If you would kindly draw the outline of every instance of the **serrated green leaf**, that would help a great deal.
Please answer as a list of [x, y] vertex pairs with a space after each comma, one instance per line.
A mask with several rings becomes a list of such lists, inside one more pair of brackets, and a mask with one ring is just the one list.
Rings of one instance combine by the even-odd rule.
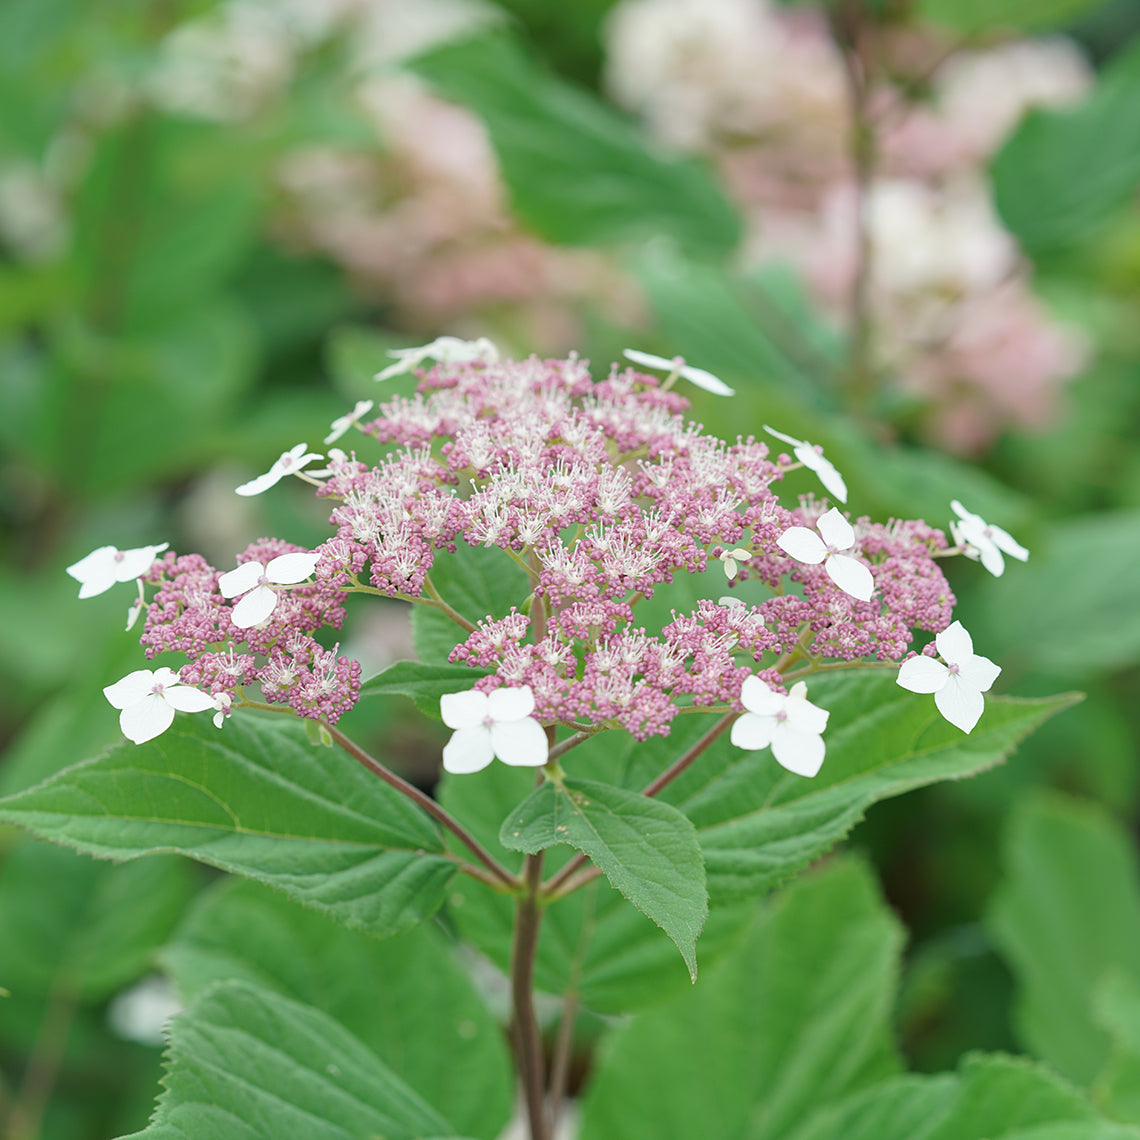
[[557, 844], [567, 844], [587, 855], [616, 888], [669, 935], [681, 952], [693, 982], [697, 974], [695, 945], [709, 913], [703, 861], [693, 824], [672, 806], [602, 782], [568, 778], [560, 781], [547, 780], [504, 821], [499, 838], [506, 848], [533, 854]]
[[1076, 108], [1031, 112], [997, 155], [991, 166], [996, 203], [1003, 220], [1033, 256], [1065, 248], [1089, 235], [1105, 222], [1111, 211], [1129, 199], [1140, 181], [1140, 119], [1135, 110], [1140, 93], [1140, 46], [1133, 46], [1107, 66], [1091, 95]]
[[[461, 543], [455, 555], [445, 551], [437, 552], [430, 576], [432, 583], [448, 604], [473, 624], [486, 616], [503, 617], [514, 607], [521, 608], [530, 592], [530, 580], [524, 571], [501, 549], [494, 547], [472, 547]], [[422, 661], [434, 664], [445, 664], [452, 649], [468, 637], [463, 629], [439, 610], [420, 605], [412, 609], [412, 624], [416, 653]]]
[[1109, 1056], [1109, 1037], [1093, 1017], [1093, 996], [1102, 980], [1118, 970], [1134, 981], [1140, 981], [1140, 887], [1133, 846], [1125, 832], [1098, 808], [1054, 795], [1039, 795], [1017, 806], [1004, 842], [1005, 879], [994, 900], [988, 920], [994, 938], [1016, 977], [1018, 989], [1015, 1024], [1024, 1045], [1072, 1079], [1088, 1085], [1100, 1072]]
[[227, 981], [214, 986], [172, 1021], [165, 1087], [150, 1127], [124, 1140], [277, 1140], [288, 1137], [322, 1140], [381, 1137], [385, 1140], [421, 1140], [426, 1136], [452, 1136], [455, 1132], [436, 1112], [389, 1071], [371, 1051], [327, 1014], [244, 981]]
[[398, 695], [410, 697], [421, 712], [440, 719], [440, 699], [443, 695], [472, 688], [476, 681], [489, 674], [489, 670], [453, 664], [428, 664], [412, 661], [398, 661], [364, 682], [361, 687], [360, 697]]
[[72, 766], [36, 787], [0, 801], [0, 820], [102, 858], [124, 860], [155, 852], [177, 852], [267, 884], [345, 924], [383, 937], [406, 929], [434, 913], [455, 868], [443, 855], [439, 836], [425, 814], [339, 751], [306, 745], [301, 725], [241, 715], [229, 719], [222, 733], [200, 718], [180, 717], [169, 731], [145, 745], [122, 744], [100, 757]]
[[951, 1110], [959, 1095], [959, 1081], [950, 1074], [931, 1076], [909, 1074], [885, 1081], [813, 1112], [805, 1123], [789, 1134], [789, 1140], [928, 1140]]
[[638, 241], [663, 233], [672, 236], [683, 248], [700, 255], [724, 256], [734, 248], [740, 237], [740, 222], [710, 173], [694, 161], [668, 160], [615, 111], [592, 95], [543, 71], [505, 32], [497, 31], [470, 40], [445, 44], [411, 61], [411, 67], [443, 95], [472, 109], [486, 123], [518, 216], [547, 240], [573, 246]]
[[243, 979], [324, 1011], [352, 1033], [403, 1081], [464, 1133], [481, 1140], [495, 1140], [505, 1126], [513, 1106], [513, 1072], [501, 1031], [438, 930], [430, 923], [383, 942], [339, 926], [254, 883], [228, 880], [203, 895], [160, 956], [183, 997], [189, 1001], [218, 980]]
[[103, 999], [147, 970], [152, 955], [171, 930], [193, 890], [187, 864], [175, 858], [156, 858], [121, 867], [96, 862], [50, 844], [26, 840], [12, 846], [0, 866], [0, 978], [9, 989], [42, 994], [54, 989], [90, 1001]]
[[899, 1067], [888, 1033], [902, 931], [882, 902], [871, 874], [856, 861], [841, 861], [795, 885], [764, 910], [743, 944], [704, 976], [699, 987], [646, 1012], [618, 1031], [584, 1099], [581, 1140], [683, 1140], [698, 1136], [771, 1140], [784, 1135], [812, 1109], [885, 1077]]

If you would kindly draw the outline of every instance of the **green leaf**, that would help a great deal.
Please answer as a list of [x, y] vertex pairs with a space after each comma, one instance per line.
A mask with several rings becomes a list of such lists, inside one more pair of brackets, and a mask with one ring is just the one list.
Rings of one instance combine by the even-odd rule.
[[362, 683], [360, 697], [400, 695], [411, 697], [419, 711], [440, 719], [440, 699], [442, 695], [472, 688], [477, 680], [489, 674], [489, 670], [460, 665], [444, 664], [425, 664], [421, 662], [399, 661]]
[[383, 942], [339, 926], [254, 883], [228, 880], [202, 896], [160, 958], [185, 999], [193, 999], [218, 980], [241, 979], [322, 1010], [359, 1039], [400, 1079], [464, 1133], [482, 1140], [495, 1140], [507, 1123], [513, 1106], [513, 1073], [501, 1031], [438, 930], [430, 923]]
[[103, 999], [147, 970], [153, 953], [171, 931], [192, 891], [186, 863], [176, 858], [157, 858], [119, 867], [84, 858], [68, 850], [29, 839], [13, 845], [0, 866], [0, 977], [8, 989], [46, 993], [53, 988], [91, 1002]]
[[968, 34], [996, 30], [1023, 31], [1052, 27], [1073, 20], [1085, 10], [1095, 7], [1101, 0], [919, 0], [918, 11], [920, 18], [939, 24], [958, 33]]
[[165, 1087], [150, 1126], [126, 1140], [277, 1140], [288, 1137], [322, 1140], [381, 1137], [385, 1140], [417, 1140], [454, 1135], [446, 1121], [388, 1070], [371, 1051], [327, 1014], [241, 980], [217, 983], [172, 1022]]
[[1099, 1100], [1115, 1118], [1140, 1124], [1140, 982], [1120, 970], [1114, 969], [1106, 973], [1096, 987], [1093, 996], [1093, 1015], [1095, 1020], [1110, 1036], [1112, 1043], [1109, 1057], [1104, 1069], [1097, 1077], [1095, 1087]]
[[667, 790], [664, 796], [691, 817], [699, 832], [712, 898], [724, 900], [757, 895], [773, 887], [831, 848], [849, 832], [872, 803], [936, 782], [973, 775], [999, 763], [1027, 733], [1080, 698], [1070, 695], [1034, 700], [987, 697], [985, 714], [969, 736], [944, 721], [930, 698], [909, 693], [897, 686], [894, 671], [856, 670], [809, 679], [809, 699], [831, 712], [826, 736], [827, 758], [819, 775], [809, 781], [779, 769], [769, 752], [743, 753], [725, 744], [707, 754]]
[[1054, 795], [1039, 795], [1018, 806], [1010, 822], [1004, 845], [1005, 880], [994, 900], [988, 922], [994, 938], [1012, 970], [1018, 985], [1015, 1025], [1025, 1046], [1072, 1079], [1088, 1085], [1100, 1072], [1109, 1056], [1109, 1036], [1094, 1017], [1094, 996], [1100, 983], [1118, 970], [1134, 983], [1140, 981], [1140, 887], [1133, 845], [1128, 835], [1099, 809]]
[[584, 1101], [581, 1140], [689, 1140], [699, 1136], [771, 1140], [784, 1135], [813, 1109], [895, 1072], [899, 1065], [889, 1038], [889, 1025], [902, 937], [899, 925], [882, 902], [871, 874], [859, 863], [845, 859], [801, 881], [765, 909], [742, 945], [706, 974], [699, 987], [639, 1016], [616, 1033]]
[[[497, 547], [474, 547], [461, 544], [455, 554], [444, 551], [437, 552], [429, 578], [445, 601], [473, 624], [486, 616], [503, 617], [514, 607], [521, 607], [530, 593], [530, 581], [526, 573], [505, 553]], [[424, 663], [443, 664], [453, 648], [468, 637], [463, 629], [440, 611], [424, 605], [416, 605], [411, 612], [416, 653]]]
[[561, 781], [547, 780], [504, 821], [499, 840], [509, 849], [533, 853], [563, 842], [586, 854], [626, 898], [656, 923], [671, 937], [681, 952], [693, 982], [697, 975], [695, 946], [708, 914], [708, 901], [702, 857], [693, 826], [687, 818], [670, 805], [601, 782], [567, 778]]
[[710, 173], [695, 162], [666, 159], [625, 119], [594, 96], [545, 72], [504, 32], [495, 32], [462, 42], [446, 44], [412, 60], [411, 66], [444, 96], [470, 108], [486, 122], [519, 218], [547, 240], [573, 246], [639, 241], [665, 232], [687, 250], [705, 256], [724, 256], [734, 248], [740, 237], [740, 222]]
[[923, 1076], [909, 1074], [887, 1080], [813, 1112], [805, 1123], [790, 1134], [789, 1140], [928, 1140], [950, 1111], [959, 1094], [959, 1083], [953, 1075]]
[[409, 928], [437, 910], [455, 866], [443, 857], [441, 841], [430, 821], [417, 808], [339, 751], [308, 746], [301, 725], [237, 715], [219, 733], [207, 719], [180, 717], [169, 731], [145, 745], [122, 744], [98, 758], [68, 768], [36, 787], [0, 801], [0, 820], [27, 828], [38, 835], [100, 857], [123, 860], [154, 852], [177, 852], [267, 884], [347, 925], [384, 937]]
[[1032, 256], [1058, 250], [1079, 242], [1104, 223], [1112, 211], [1132, 197], [1140, 180], [1140, 117], [1135, 112], [1140, 93], [1140, 45], [1134, 45], [1108, 65], [1090, 96], [1076, 108], [1031, 112], [994, 159], [991, 167], [997, 207], [1003, 219]]
[[[1071, 676], [1075, 670], [1108, 670], [1140, 662], [1140, 577], [1133, 569], [1140, 557], [1140, 510], [1086, 516], [1054, 523], [1043, 530], [1028, 563], [987, 586], [982, 605], [983, 622], [992, 638], [1022, 666]], [[1041, 614], [1049, 613], [1048, 626], [1042, 629]]]

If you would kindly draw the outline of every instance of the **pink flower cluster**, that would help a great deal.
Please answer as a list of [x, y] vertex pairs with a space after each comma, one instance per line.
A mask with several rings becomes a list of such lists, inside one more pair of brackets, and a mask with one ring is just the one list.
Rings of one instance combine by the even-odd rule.
[[[311, 635], [324, 626], [339, 630], [345, 618], [343, 586], [349, 579], [337, 566], [335, 546], [327, 560], [322, 552], [315, 583], [281, 590], [271, 616], [251, 629], [233, 625], [233, 604], [222, 595], [217, 582], [222, 574], [200, 556], [169, 553], [151, 566], [143, 581], [158, 587], [146, 610], [142, 641], [149, 659], [171, 649], [191, 658], [178, 674], [181, 682], [202, 688], [214, 697], [225, 693], [232, 701], [244, 687], [259, 684], [267, 702], [289, 704], [299, 716], [334, 722], [356, 702], [360, 686], [360, 664], [323, 648]], [[277, 556], [303, 549], [278, 539], [259, 539], [238, 556], [238, 565], [253, 561], [265, 564]]]

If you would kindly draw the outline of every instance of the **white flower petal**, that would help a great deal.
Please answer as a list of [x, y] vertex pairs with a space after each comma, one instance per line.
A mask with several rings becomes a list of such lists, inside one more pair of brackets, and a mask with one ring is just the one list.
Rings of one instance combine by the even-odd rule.
[[804, 527], [794, 526], [785, 531], [777, 540], [777, 545], [793, 558], [805, 564], [817, 564], [825, 559], [828, 552], [825, 544], [816, 532]]
[[111, 588], [116, 583], [116, 556], [119, 552], [115, 546], [105, 546], [98, 548], [67, 568], [66, 572], [82, 584], [78, 595], [80, 599], [96, 596]]
[[972, 638], [958, 620], [936, 635], [935, 642], [938, 651], [944, 660], [950, 664], [961, 663], [973, 655]]
[[959, 676], [963, 682], [983, 693], [989, 690], [1001, 672], [1001, 667], [985, 657], [972, 654], [969, 658], [959, 663]]
[[825, 569], [832, 580], [839, 588], [849, 595], [863, 601], [870, 601], [874, 590], [874, 580], [870, 570], [862, 563], [848, 555], [840, 554], [832, 554], [826, 559]]
[[1022, 561], [1026, 561], [1029, 556], [1029, 550], [1013, 539], [1003, 528], [989, 525], [990, 537], [994, 544], [1008, 555]]
[[489, 714], [488, 699], [486, 693], [476, 690], [441, 695], [440, 704], [441, 718], [447, 727], [458, 729], [471, 728], [482, 724]]
[[820, 735], [798, 731], [786, 722], [777, 727], [773, 734], [772, 745], [772, 752], [778, 763], [787, 770], [804, 777], [814, 777], [819, 771], [825, 756], [825, 744]]
[[803, 446], [807, 446], [806, 441], [792, 437], [773, 428], [766, 424], [763, 426], [765, 431], [777, 438], [796, 447]]
[[119, 720], [121, 730], [125, 736], [135, 744], [140, 744], [156, 737], [168, 729], [175, 718], [175, 710], [162, 695], [150, 693], [141, 700], [130, 705], [122, 710]]
[[653, 354], [631, 349], [623, 349], [623, 356], [632, 362], [651, 369], [671, 372], [677, 365], [677, 360], [669, 359]]
[[855, 532], [850, 523], [837, 508], [832, 508], [817, 520], [817, 527], [826, 544], [838, 551], [848, 550], [855, 544]]
[[123, 556], [116, 564], [116, 580], [122, 582], [134, 580], [146, 573], [154, 563], [157, 554], [168, 548], [168, 542], [160, 545], [137, 548], [122, 552]]
[[[811, 463], [805, 462], [805, 466], [812, 468], [825, 488], [836, 498], [841, 502], [846, 503], [848, 496], [848, 489], [842, 476], [831, 462], [813, 449], [811, 454], [815, 457]], [[797, 456], [802, 457], [797, 449]]]
[[962, 521], [966, 522], [975, 521], [984, 525], [984, 522], [981, 517], [967, 510], [960, 501], [954, 499], [950, 504], [952, 508]]
[[751, 675], [743, 681], [740, 698], [741, 702], [748, 711], [763, 716], [774, 716], [784, 708], [785, 696], [770, 688], [761, 678]]
[[265, 566], [265, 574], [269, 581], [279, 584], [293, 584], [303, 581], [312, 575], [321, 556], [319, 553], [307, 552], [294, 552], [275, 557]]
[[230, 620], [236, 627], [244, 629], [257, 626], [271, 615], [278, 602], [278, 594], [268, 586], [260, 585], [246, 595], [234, 606]]
[[946, 720], [968, 734], [976, 724], [984, 709], [984, 698], [977, 689], [963, 682], [959, 676], [949, 675], [945, 685], [935, 693], [935, 702], [939, 711]]
[[1005, 564], [1001, 551], [988, 539], [973, 540], [967, 539], [976, 550], [983, 567], [995, 577], [1001, 577], [1004, 572]]
[[271, 470], [235, 488], [235, 493], [242, 496], [247, 497], [258, 495], [276, 485], [284, 476], [283, 472]]
[[496, 723], [517, 721], [530, 716], [534, 709], [535, 703], [532, 689], [528, 686], [513, 688], [504, 687], [495, 690], [488, 695], [488, 714]]
[[490, 735], [494, 752], [502, 762], [514, 766], [538, 766], [546, 763], [548, 756], [548, 741], [546, 733], [541, 724], [531, 716], [521, 720], [495, 723], [491, 728]]
[[680, 375], [697, 386], [716, 395], [728, 397], [735, 395], [735, 391], [715, 375], [703, 369], [687, 365], [680, 368]]
[[144, 669], [132, 672], [118, 681], [102, 689], [106, 698], [116, 709], [122, 710], [141, 700], [152, 691], [155, 682], [155, 671]]
[[179, 711], [190, 712], [202, 712], [216, 707], [214, 698], [205, 692], [194, 687], [182, 684], [174, 684], [164, 689], [162, 696], [171, 707]]
[[826, 728], [829, 717], [829, 711], [816, 706], [809, 701], [790, 695], [786, 701], [785, 707], [787, 719], [784, 723], [790, 728], [800, 733], [819, 736]]
[[919, 655], [904, 661], [900, 668], [897, 681], [900, 686], [913, 692], [923, 694], [936, 693], [944, 687], [949, 676], [948, 667], [930, 657]]
[[485, 726], [458, 728], [443, 749], [443, 767], [449, 772], [457, 774], [466, 774], [478, 771], [486, 767], [494, 757], [490, 731]]
[[240, 565], [235, 569], [220, 575], [218, 582], [218, 587], [223, 597], [232, 598], [257, 586], [265, 571], [265, 567], [260, 562], [250, 561]]
[[750, 751], [756, 751], [767, 747], [771, 744], [773, 732], [777, 723], [774, 717], [758, 715], [747, 711], [733, 723], [730, 733], [730, 741], [732, 745]]

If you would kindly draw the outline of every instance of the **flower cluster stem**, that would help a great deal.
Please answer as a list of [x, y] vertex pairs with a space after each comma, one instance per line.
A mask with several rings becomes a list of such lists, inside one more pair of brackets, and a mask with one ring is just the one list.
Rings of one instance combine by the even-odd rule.
[[512, 1003], [511, 1037], [523, 1091], [530, 1128], [531, 1140], [548, 1140], [549, 1134], [545, 1102], [545, 1067], [542, 1041], [534, 1006], [533, 974], [542, 914], [539, 898], [542, 870], [543, 852], [526, 856], [523, 872], [524, 892], [518, 900], [511, 960], [511, 981]]

